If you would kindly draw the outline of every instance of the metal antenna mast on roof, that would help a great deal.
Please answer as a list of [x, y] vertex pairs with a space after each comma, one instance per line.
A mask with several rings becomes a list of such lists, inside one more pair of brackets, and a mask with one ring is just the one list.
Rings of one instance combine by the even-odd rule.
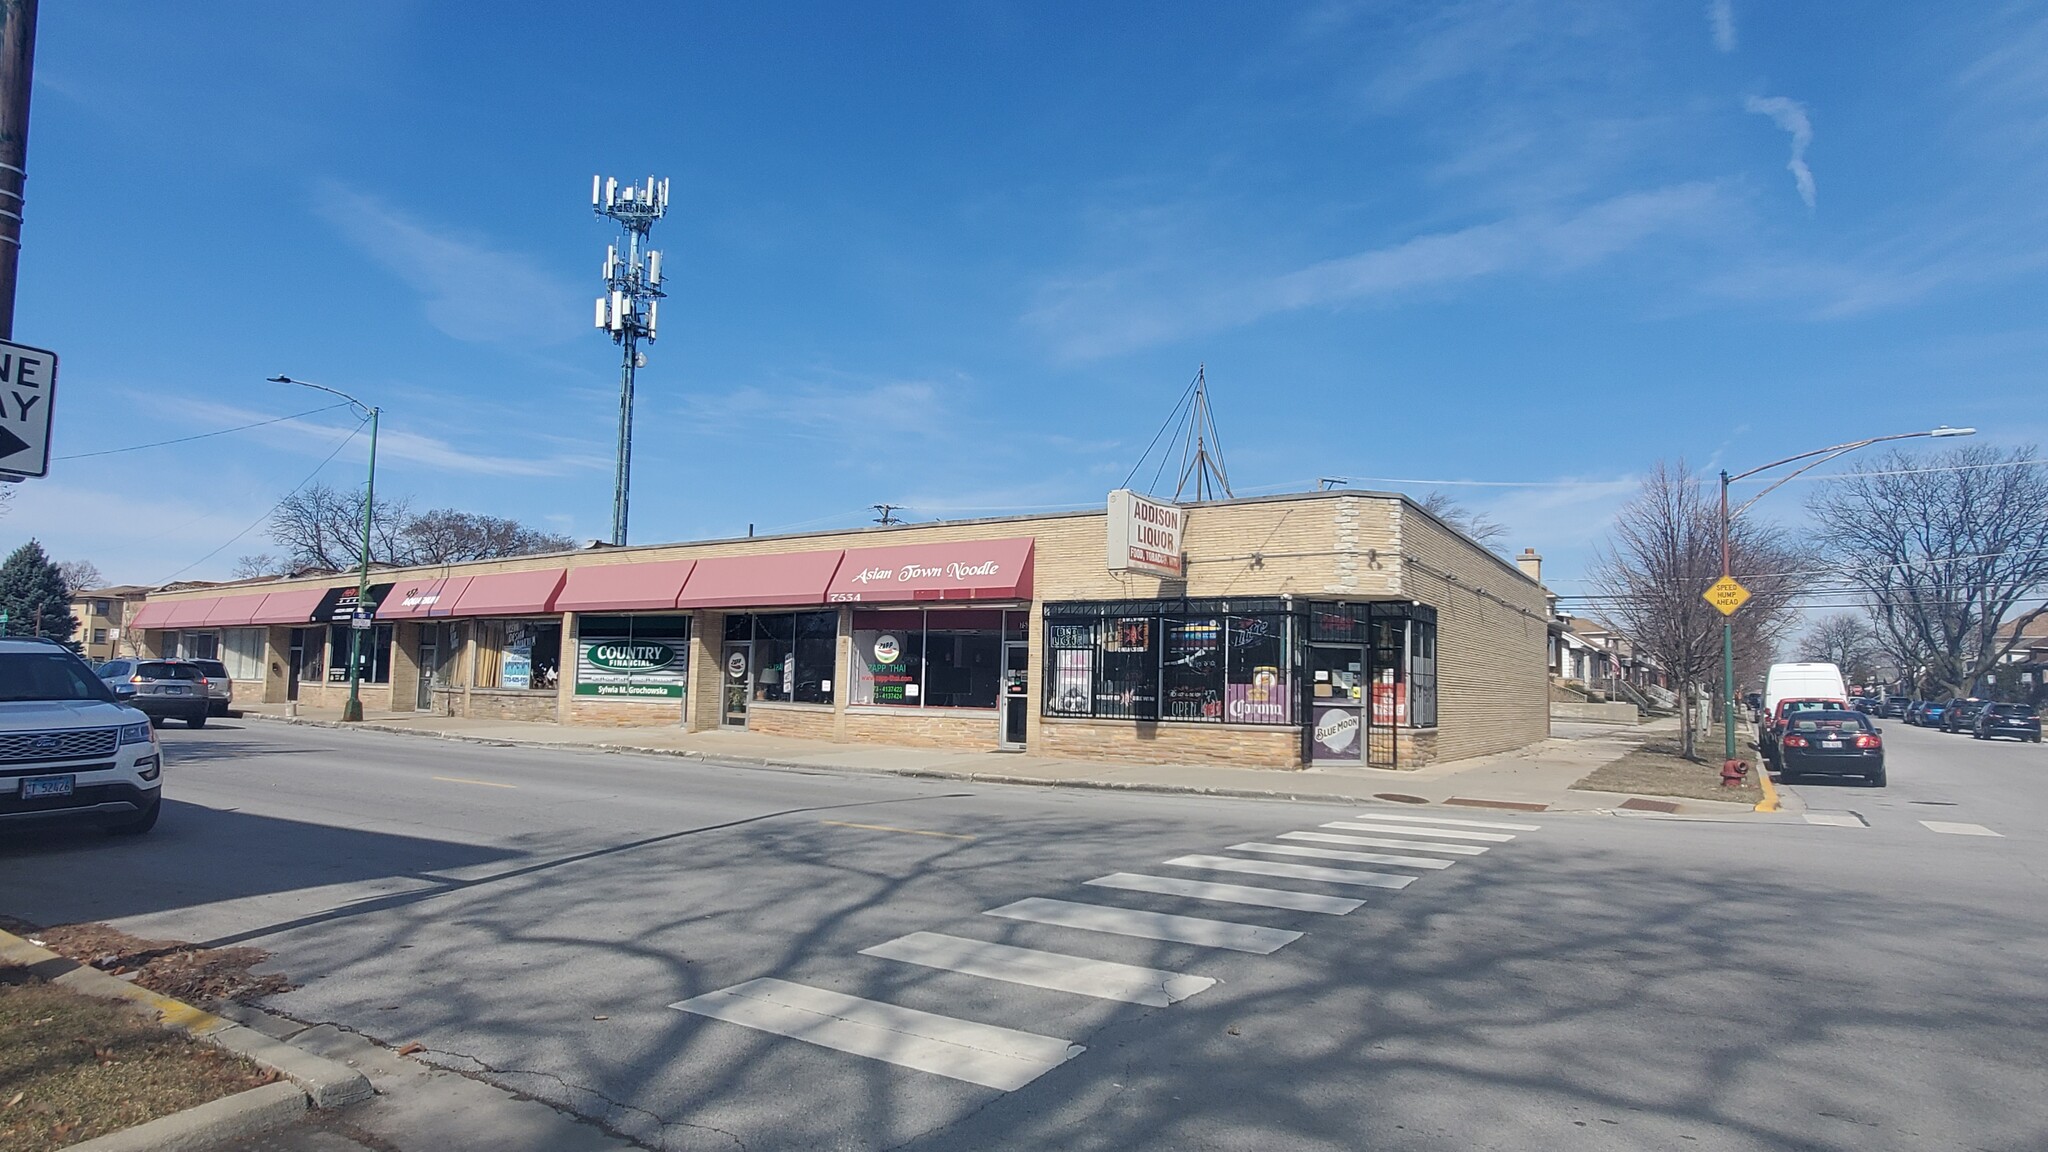
[[1222, 457], [1220, 442], [1207, 397], [1205, 364], [1198, 368], [1188, 425], [1183, 433], [1180, 474], [1174, 498], [1175, 504], [1184, 502], [1192, 487], [1192, 499], [1197, 502], [1233, 496]]
[[632, 426], [636, 370], [645, 364], [645, 356], [637, 347], [643, 339], [650, 344], [656, 340], [658, 299], [663, 298], [661, 254], [648, 246], [652, 225], [664, 215], [669, 202], [669, 180], [649, 177], [643, 186], [620, 186], [618, 180], [593, 177], [593, 214], [616, 221], [625, 230], [625, 253], [616, 242], [609, 247], [603, 270], [607, 293], [596, 301], [596, 328], [609, 331], [615, 343], [623, 347], [619, 422], [611, 544], [627, 544], [632, 442]]

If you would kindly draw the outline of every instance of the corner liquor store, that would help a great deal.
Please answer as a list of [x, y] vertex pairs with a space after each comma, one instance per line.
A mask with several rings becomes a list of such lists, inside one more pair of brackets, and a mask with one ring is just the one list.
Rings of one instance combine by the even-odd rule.
[[[1207, 503], [1178, 511], [1185, 579], [1106, 569], [1103, 541], [1116, 536], [1103, 511], [566, 554], [378, 575], [362, 667], [368, 707], [577, 724], [677, 724], [692, 729], [723, 727], [838, 741], [1032, 750], [1046, 755], [1283, 767], [1335, 762], [1401, 766], [1523, 745], [1547, 735], [1541, 588], [1530, 579], [1395, 496], [1337, 492]], [[265, 672], [261, 688], [238, 677], [237, 697], [337, 705], [345, 687], [353, 588], [283, 582], [196, 590], [152, 598], [139, 625], [155, 653], [194, 652], [205, 643], [242, 650]], [[1484, 654], [1517, 674], [1447, 678], [1453, 690], [1440, 708], [1436, 653], [1445, 648]], [[1432, 554], [1486, 575], [1490, 594], [1403, 550], [1403, 532]], [[1469, 702], [1482, 722], [1450, 734]]]

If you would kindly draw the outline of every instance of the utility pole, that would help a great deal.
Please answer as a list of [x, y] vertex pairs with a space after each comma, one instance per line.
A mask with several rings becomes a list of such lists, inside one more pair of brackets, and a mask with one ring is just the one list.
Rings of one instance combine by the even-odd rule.
[[901, 522], [893, 518], [893, 512], [904, 506], [883, 503], [871, 505], [879, 514], [874, 522], [880, 525], [889, 525]]
[[38, 0], [0, 0], [0, 340], [12, 340], [17, 276], [25, 202], [26, 159]]
[[622, 347], [621, 389], [611, 544], [621, 546], [627, 544], [629, 509], [635, 373], [646, 362], [637, 345], [656, 341], [657, 301], [665, 295], [661, 290], [661, 254], [648, 246], [652, 225], [665, 215], [669, 199], [669, 181], [649, 177], [643, 186], [620, 186], [617, 180], [593, 176], [593, 214], [613, 220], [624, 230], [625, 252], [615, 243], [609, 248], [603, 271], [607, 294], [596, 301], [596, 327], [610, 332], [615, 343]]
[[350, 639], [349, 694], [341, 717], [344, 722], [360, 722], [364, 718], [360, 695], [362, 634], [373, 627], [374, 611], [367, 601], [374, 508], [374, 481], [378, 427], [381, 408], [363, 403], [347, 393], [322, 385], [279, 375], [267, 379], [272, 382], [298, 385], [329, 393], [345, 400], [367, 420], [370, 428], [369, 455], [363, 511], [356, 608], [350, 620]]

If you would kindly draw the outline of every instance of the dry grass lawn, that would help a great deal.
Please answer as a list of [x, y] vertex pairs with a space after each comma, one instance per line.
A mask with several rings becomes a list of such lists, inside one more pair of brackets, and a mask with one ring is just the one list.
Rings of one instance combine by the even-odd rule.
[[1723, 745], [1722, 729], [1718, 727], [1696, 738], [1696, 749], [1702, 760], [1690, 762], [1682, 757], [1678, 733], [1658, 733], [1622, 759], [1603, 765], [1574, 784], [1574, 789], [1622, 793], [1650, 797], [1670, 797], [1726, 801], [1753, 805], [1762, 799], [1761, 787], [1756, 783], [1755, 750], [1746, 734], [1738, 732], [1738, 754], [1751, 762], [1751, 769], [1740, 788], [1722, 787], [1720, 773]]

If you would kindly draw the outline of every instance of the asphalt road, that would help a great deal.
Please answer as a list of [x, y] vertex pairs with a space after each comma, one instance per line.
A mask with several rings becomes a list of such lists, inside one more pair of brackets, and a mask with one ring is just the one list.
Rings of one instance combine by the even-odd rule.
[[[1797, 784], [1808, 818], [1714, 821], [1387, 808], [1389, 814], [1537, 825], [1532, 831], [1417, 824], [1409, 834], [1322, 828], [1361, 820], [1365, 809], [729, 768], [655, 757], [494, 747], [250, 722], [166, 733], [170, 804], [155, 834], [133, 842], [84, 833], [0, 834], [0, 910], [41, 923], [107, 919], [141, 934], [262, 947], [299, 987], [269, 1003], [301, 1020], [333, 1022], [588, 1116], [647, 1145], [666, 1148], [1485, 1149], [2042, 1149], [2048, 1131], [2048, 750], [1886, 726], [1890, 788]], [[1004, 962], [975, 941], [1118, 963], [1212, 984], [1067, 963], [1044, 979], [1081, 982], [1094, 994], [1021, 984], [869, 954], [876, 946], [952, 965]], [[1085, 884], [1119, 872], [1366, 900], [1340, 916]], [[1414, 880], [1399, 890], [1166, 864], [1189, 854], [1371, 871]], [[859, 1056], [670, 1005], [768, 979], [769, 1001], [713, 996], [698, 1006], [875, 1053]], [[1412, 856], [1449, 866], [1386, 865], [1257, 853], [1246, 842]], [[1301, 832], [1486, 848], [1482, 854], [1277, 839]], [[1047, 900], [1093, 905], [1114, 932], [1050, 923], [1075, 911]], [[1218, 943], [1216, 921], [1273, 929]], [[809, 1016], [773, 1005], [854, 996]], [[1165, 1006], [1100, 998], [1110, 985], [1132, 998], [1186, 997]], [[1201, 944], [1128, 935], [1138, 930], [1203, 936]], [[972, 1079], [1024, 1079], [1005, 1091]]]

